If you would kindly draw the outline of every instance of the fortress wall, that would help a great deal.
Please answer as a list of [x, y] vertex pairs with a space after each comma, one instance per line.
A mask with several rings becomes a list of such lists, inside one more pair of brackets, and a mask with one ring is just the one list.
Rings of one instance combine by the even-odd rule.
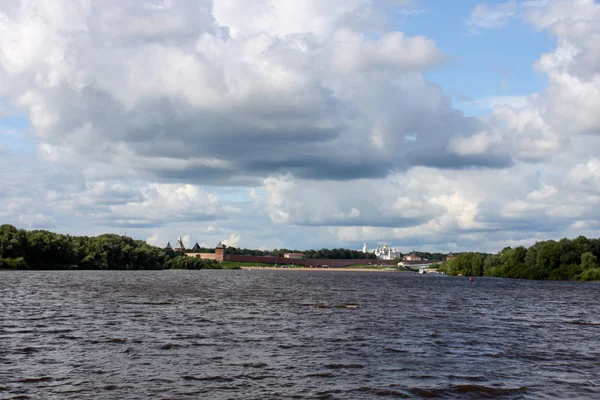
[[212, 253], [186, 253], [187, 256], [210, 260], [216, 260], [221, 261], [217, 255], [218, 254]]
[[307, 259], [301, 258], [297, 259], [280, 257], [250, 256], [242, 255], [229, 255], [225, 254], [224, 259], [228, 261], [240, 262], [261, 263], [276, 264], [280, 265], [293, 264], [307, 266], [326, 265], [330, 267], [344, 267], [352, 265], [362, 265], [370, 263], [384, 265], [396, 265], [396, 262], [392, 261], [384, 260], [349, 259]]
[[279, 264], [294, 263], [294, 260], [281, 257], [271, 257], [259, 256], [241, 255], [237, 255], [225, 254], [224, 259], [228, 261], [243, 262], [260, 263]]
[[187, 256], [204, 259], [222, 261], [224, 260], [236, 262], [258, 263], [275, 264], [280, 265], [293, 264], [305, 266], [309, 266], [326, 265], [330, 267], [344, 267], [354, 265], [362, 265], [370, 263], [382, 265], [396, 265], [396, 262], [389, 260], [346, 259], [314, 259], [275, 257], [259, 256], [222, 254], [218, 253], [186, 253]]

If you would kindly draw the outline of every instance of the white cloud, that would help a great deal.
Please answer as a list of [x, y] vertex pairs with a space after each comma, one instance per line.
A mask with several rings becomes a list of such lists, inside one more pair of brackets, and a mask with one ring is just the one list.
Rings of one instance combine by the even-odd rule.
[[505, 27], [514, 20], [520, 19], [525, 15], [536, 12], [536, 10], [548, 6], [549, 0], [532, 0], [528, 1], [518, 0], [509, 0], [505, 2], [496, 3], [492, 6], [487, 2], [478, 4], [473, 8], [467, 21], [467, 26], [472, 34], [476, 34], [485, 29], [497, 29]]
[[346, 74], [350, 72], [363, 73], [375, 70], [390, 69], [397, 71], [418, 71], [438, 64], [444, 60], [444, 55], [437, 47], [434, 41], [423, 36], [407, 37], [402, 32], [394, 32], [386, 33], [376, 40], [366, 40], [361, 33], [343, 29], [336, 31], [333, 36], [330, 46], [332, 54], [332, 71]]
[[240, 247], [240, 235], [234, 232], [233, 231], [228, 238], [222, 241], [223, 244], [230, 247]]
[[540, 29], [545, 29], [557, 38], [557, 46], [552, 52], [542, 55], [535, 64], [535, 68], [548, 78], [548, 85], [542, 93], [530, 95], [524, 103], [519, 98], [493, 99], [495, 103], [487, 129], [475, 135], [464, 135], [453, 140], [450, 148], [463, 154], [471, 149], [475, 152], [492, 151], [512, 154], [516, 160], [537, 161], [547, 159], [568, 150], [578, 135], [600, 133], [600, 117], [597, 110], [600, 105], [600, 73], [596, 56], [600, 51], [596, 37], [600, 37], [600, 5], [591, 0], [566, 1], [556, 0], [547, 2], [524, 5], [526, 19]]
[[[351, 225], [393, 226], [404, 225], [412, 225], [438, 212], [437, 204], [426, 201], [429, 189], [409, 180], [395, 181], [401, 177], [378, 180], [359, 180], [348, 182], [325, 181], [321, 182], [310, 182], [292, 179], [288, 177], [271, 177], [266, 179], [262, 188], [265, 194], [256, 200], [258, 206], [266, 209], [272, 222], [279, 224], [344, 226]], [[403, 185], [413, 186], [415, 190], [411, 193], [405, 193]], [[310, 184], [311, 191], [304, 189]]]
[[[128, 173], [158, 181], [181, 181], [231, 185], [254, 185], [272, 174], [289, 173], [300, 178], [339, 179], [385, 176], [390, 169], [439, 163], [436, 153], [444, 153], [450, 136], [472, 132], [477, 122], [462, 116], [438, 87], [425, 79], [423, 71], [444, 61], [445, 56], [432, 39], [381, 28], [371, 37], [346, 18], [367, 6], [380, 18], [385, 14], [376, 2], [364, 0], [320, 2], [265, 1], [253, 3], [233, 1], [188, 1], [156, 5], [152, 2], [140, 0], [126, 4], [118, 1], [82, 3], [72, 8], [61, 2], [51, 8], [37, 2], [20, 2], [0, 17], [0, 66], [10, 82], [4, 91], [29, 117], [38, 141], [39, 154], [49, 162], [94, 166], [83, 170], [85, 176], [96, 179], [98, 171], [111, 172], [116, 178]], [[365, 141], [365, 133], [380, 125], [382, 145], [368, 152], [357, 151], [357, 144]], [[428, 149], [418, 156], [396, 157], [401, 152], [411, 153], [400, 136], [419, 133], [416, 145]], [[442, 154], [441, 166], [483, 164], [485, 159], [474, 160], [455, 154]], [[340, 157], [330, 158], [331, 151], [341, 152]]]
[[56, 226], [55, 221], [53, 217], [40, 213], [35, 214], [20, 215], [17, 220], [20, 226], [24, 226], [28, 228], [34, 228], [47, 229], [52, 228]]
[[600, 160], [597, 158], [591, 158], [588, 162], [575, 165], [567, 174], [565, 181], [566, 186], [572, 189], [579, 190], [587, 193], [600, 194]]
[[503, 138], [497, 135], [494, 135], [487, 132], [481, 132], [469, 137], [456, 137], [450, 144], [450, 149], [460, 155], [482, 155], [491, 153], [492, 149], [503, 144]]
[[[0, 15], [0, 112], [27, 114], [37, 146], [37, 159], [8, 152], [2, 153], [1, 219], [27, 228], [54, 227], [62, 232], [91, 234], [112, 231], [137, 235], [161, 246], [183, 235], [187, 245], [197, 242], [209, 247], [224, 239], [228, 245], [254, 247], [361, 247], [363, 241], [382, 242], [401, 248], [493, 250], [508, 244], [581, 233], [596, 234], [600, 225], [595, 210], [600, 194], [597, 134], [600, 130], [599, 5], [591, 0], [505, 3], [476, 6], [468, 24], [474, 29], [499, 28], [518, 18], [556, 37], [556, 48], [540, 57], [534, 67], [549, 80], [546, 89], [528, 96], [490, 96], [473, 100], [469, 106], [485, 112], [485, 117], [464, 117], [438, 85], [426, 79], [426, 70], [444, 63], [448, 55], [429, 37], [408, 35], [387, 22], [386, 7], [417, 7], [410, 2], [341, 1], [191, 1], [169, 2], [108, 0], [67, 2], [15, 1], [3, 5]], [[222, 190], [233, 187], [242, 195], [230, 202]]]
[[544, 201], [552, 198], [558, 194], [557, 188], [551, 185], [543, 184], [541, 188], [532, 192], [527, 195], [527, 200], [534, 201]]
[[150, 236], [145, 238], [145, 242], [151, 245], [159, 247], [164, 247], [169, 240], [167, 239], [165, 242], [165, 238], [162, 238], [161, 233], [157, 231], [153, 231]]
[[249, 3], [242, 0], [219, 0], [214, 2], [214, 13], [216, 20], [220, 25], [228, 27], [233, 38], [243, 35], [249, 36], [264, 32], [277, 36], [283, 36], [291, 34], [297, 34], [310, 33], [322, 37], [328, 36], [338, 20], [345, 14], [351, 12], [366, 2], [362, 0], [334, 0], [328, 1], [310, 0], [299, 2], [291, 0], [266, 0]]
[[473, 31], [480, 29], [501, 28], [508, 24], [510, 21], [518, 16], [518, 4], [516, 0], [510, 0], [504, 3], [498, 3], [493, 8], [484, 3], [476, 5], [470, 15], [467, 25]]
[[598, 67], [600, 48], [598, 44], [600, 36], [600, 5], [592, 0], [563, 1], [556, 0], [548, 3], [546, 7], [537, 9], [528, 14], [528, 19], [538, 28], [545, 29], [556, 38], [557, 45], [553, 52], [542, 55], [536, 63], [536, 68], [548, 77], [549, 84], [540, 100], [540, 106], [546, 110], [546, 119], [558, 129], [568, 135], [587, 133], [598, 134], [600, 130], [600, 117], [596, 111], [600, 105], [600, 71]]

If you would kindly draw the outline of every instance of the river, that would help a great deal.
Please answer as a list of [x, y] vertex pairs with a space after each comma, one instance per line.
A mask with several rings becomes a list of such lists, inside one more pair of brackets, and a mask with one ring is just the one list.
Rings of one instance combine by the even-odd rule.
[[543, 399], [600, 399], [600, 283], [549, 282], [478, 278], [471, 284], [468, 279], [406, 273], [362, 273], [315, 271], [0, 271], [0, 399], [285, 399], [462, 398]]

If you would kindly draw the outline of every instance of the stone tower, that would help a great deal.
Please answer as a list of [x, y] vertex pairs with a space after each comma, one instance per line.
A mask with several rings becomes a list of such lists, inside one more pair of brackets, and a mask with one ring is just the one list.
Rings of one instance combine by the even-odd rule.
[[215, 249], [215, 260], [219, 261], [219, 262], [224, 260], [225, 250], [225, 246], [221, 243], [223, 242], [219, 242]]
[[179, 237], [177, 238], [177, 242], [174, 250], [177, 251], [183, 251], [185, 250], [185, 246], [183, 244], [182, 239], [183, 238]]

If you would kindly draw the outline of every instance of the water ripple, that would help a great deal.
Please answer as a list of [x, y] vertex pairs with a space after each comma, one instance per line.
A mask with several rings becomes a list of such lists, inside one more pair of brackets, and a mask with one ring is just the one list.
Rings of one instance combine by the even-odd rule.
[[229, 398], [262, 399], [298, 398], [347, 399], [396, 398], [475, 399], [600, 398], [600, 340], [600, 285], [595, 283], [537, 282], [480, 278], [471, 285], [466, 279], [402, 274], [266, 271], [252, 275], [242, 271], [96, 271], [16, 272], [0, 271], [0, 297], [3, 301], [0, 318], [0, 398], [121, 399], [158, 398], [164, 399]]

